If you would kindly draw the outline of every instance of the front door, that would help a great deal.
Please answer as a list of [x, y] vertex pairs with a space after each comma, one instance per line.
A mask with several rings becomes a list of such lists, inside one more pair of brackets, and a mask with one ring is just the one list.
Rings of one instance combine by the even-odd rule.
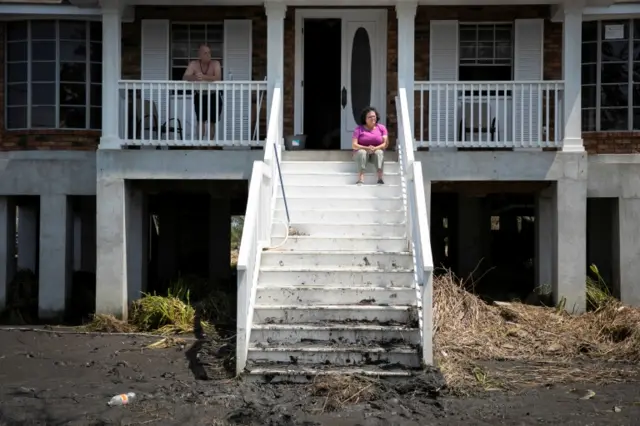
[[[307, 9], [303, 8], [295, 10], [296, 20], [294, 106], [294, 132], [307, 134], [307, 140], [322, 138], [339, 142], [340, 149], [351, 150], [351, 134], [357, 125], [363, 108], [370, 105], [379, 111], [382, 123], [386, 124], [387, 9]], [[312, 27], [305, 35], [305, 23], [311, 20], [322, 20], [333, 21], [324, 36], [312, 37]], [[340, 35], [333, 32], [333, 24], [338, 21]], [[320, 62], [308, 59], [305, 55], [317, 55]], [[338, 144], [328, 148], [323, 142], [324, 149], [336, 149]]]
[[379, 111], [384, 111], [384, 89], [385, 85], [384, 78], [385, 73], [381, 72], [382, 56], [387, 54], [386, 49], [382, 49], [378, 42], [380, 38], [381, 25], [379, 15], [363, 11], [357, 16], [350, 16], [342, 19], [342, 57], [341, 120], [341, 150], [351, 149], [352, 132], [360, 122], [360, 116], [363, 109], [368, 106], [373, 106]]

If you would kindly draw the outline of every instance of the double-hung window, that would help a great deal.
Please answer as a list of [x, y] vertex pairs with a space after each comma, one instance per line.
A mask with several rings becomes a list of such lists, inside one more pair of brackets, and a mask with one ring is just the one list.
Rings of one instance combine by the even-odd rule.
[[171, 24], [171, 48], [170, 73], [172, 80], [181, 80], [189, 62], [198, 59], [198, 49], [201, 44], [206, 44], [211, 49], [212, 59], [219, 61], [222, 68], [224, 65], [222, 60], [223, 54], [223, 48], [224, 26], [224, 22], [204, 23], [180, 23], [176, 22]]
[[69, 20], [30, 20], [9, 22], [6, 27], [5, 72], [6, 128], [10, 130], [25, 129], [101, 129], [102, 79], [102, 36], [101, 23]]
[[507, 81], [512, 80], [513, 70], [513, 25], [509, 23], [491, 24], [475, 24], [459, 23], [459, 81]]

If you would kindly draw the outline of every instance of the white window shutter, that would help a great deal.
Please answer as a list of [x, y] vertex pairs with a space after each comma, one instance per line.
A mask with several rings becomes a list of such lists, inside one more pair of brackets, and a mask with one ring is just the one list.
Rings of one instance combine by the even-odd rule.
[[251, 139], [251, 98], [252, 94], [248, 83], [252, 78], [252, 20], [224, 20], [224, 26], [223, 79], [228, 82], [239, 82], [233, 85], [233, 90], [227, 90], [224, 97], [224, 115], [220, 120], [226, 124], [221, 138], [238, 142], [248, 146]]
[[[543, 80], [544, 26], [544, 19], [524, 19], [515, 21], [514, 78], [515, 82], [524, 81], [534, 82]], [[520, 145], [524, 147], [537, 146], [541, 138], [540, 118], [542, 113], [541, 108], [542, 93], [539, 85], [517, 85], [513, 98], [515, 114], [514, 118], [516, 146]]]
[[[459, 56], [458, 50], [459, 46], [459, 40], [458, 20], [431, 20], [430, 25], [430, 52], [429, 75], [430, 81], [458, 81]], [[456, 140], [456, 127], [454, 121], [454, 111], [456, 103], [454, 90], [452, 85], [446, 93], [444, 89], [439, 91], [432, 89], [429, 94], [430, 111], [429, 142], [440, 142], [442, 146], [444, 142]]]
[[[155, 81], [165, 81], [169, 80], [169, 72], [170, 50], [169, 41], [170, 25], [169, 20], [150, 20], [149, 19], [141, 21], [141, 78], [144, 82]], [[167, 90], [162, 90], [158, 84], [145, 84], [142, 94], [142, 98], [146, 101], [149, 101], [156, 105], [159, 126], [168, 121], [166, 109], [168, 101], [168, 94]], [[152, 137], [159, 137], [159, 135], [145, 135], [147, 138]], [[144, 115], [149, 114], [149, 111], [144, 111]]]

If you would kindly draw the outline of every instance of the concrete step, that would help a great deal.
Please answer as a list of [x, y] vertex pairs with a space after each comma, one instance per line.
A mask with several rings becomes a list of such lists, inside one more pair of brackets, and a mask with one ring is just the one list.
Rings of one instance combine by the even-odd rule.
[[378, 287], [402, 287], [413, 288], [414, 272], [410, 270], [385, 271], [374, 267], [354, 267], [350, 268], [320, 267], [290, 267], [286, 270], [269, 267], [260, 267], [258, 279], [259, 286], [263, 287], [283, 285], [299, 285], [336, 287], [345, 286]]
[[[290, 235], [312, 236], [319, 237], [327, 237], [340, 236], [356, 238], [363, 237], [404, 237], [406, 234], [406, 224], [386, 224], [364, 223], [337, 224], [329, 223], [302, 223], [294, 221], [290, 226], [293, 231]], [[274, 223], [271, 234], [272, 238], [272, 243], [282, 241], [281, 239], [285, 237], [287, 230], [282, 224]]]
[[[356, 198], [350, 197], [331, 197], [315, 196], [310, 192], [304, 196], [296, 197], [287, 196], [287, 205], [293, 218], [296, 217], [296, 212], [301, 211], [322, 209], [327, 210], [355, 210], [359, 209], [366, 210], [379, 210], [383, 211], [392, 210], [404, 210], [404, 199], [400, 196], [383, 198], [375, 197], [360, 197]], [[275, 208], [284, 210], [285, 206], [281, 192], [277, 190]]]
[[248, 357], [248, 364], [251, 368], [272, 366], [273, 364], [288, 365], [322, 365], [335, 367], [344, 366], [364, 367], [368, 365], [389, 366], [396, 365], [413, 368], [418, 368], [421, 364], [417, 349], [406, 345], [384, 347], [378, 346], [325, 346], [304, 344], [300, 345], [269, 347], [259, 347], [253, 346], [249, 348]]
[[318, 377], [357, 376], [361, 376], [395, 381], [406, 380], [419, 372], [399, 367], [395, 369], [383, 368], [374, 366], [352, 367], [322, 366], [323, 365], [311, 366], [277, 366], [253, 367], [248, 369], [247, 380], [252, 382], [261, 383], [307, 384], [313, 382]]
[[319, 304], [309, 305], [292, 304], [288, 305], [269, 305], [257, 304], [254, 308], [253, 322], [257, 324], [267, 324], [271, 323], [280, 324], [309, 323], [330, 323], [355, 321], [365, 323], [408, 325], [418, 320], [417, 306], [351, 305], [324, 305]]
[[[353, 162], [353, 152], [351, 149], [347, 150], [317, 150], [312, 150], [283, 151], [281, 159], [285, 161], [313, 161], [317, 162], [326, 161], [334, 161]], [[392, 162], [398, 161], [398, 152], [396, 151], [387, 150], [385, 153], [385, 160]]]
[[[292, 221], [302, 222], [303, 220], [312, 223], [317, 223], [324, 222], [340, 224], [349, 223], [363, 223], [386, 224], [396, 223], [398, 224], [406, 222], [406, 216], [405, 211], [401, 209], [397, 210], [359, 209], [360, 210], [317, 209], [315, 210], [297, 210], [289, 212]], [[283, 208], [274, 210], [274, 218], [280, 220], [286, 219], [286, 210]]]
[[[356, 183], [357, 179], [357, 173], [353, 169], [351, 172], [327, 174], [325, 173], [312, 173], [308, 172], [298, 173], [287, 173], [283, 174], [283, 178], [285, 189], [292, 185], [310, 186], [325, 185], [352, 185]], [[401, 173], [395, 173], [385, 172], [384, 177], [384, 181], [386, 185], [401, 185]], [[373, 185], [377, 183], [377, 176], [373, 173], [365, 174], [365, 185]]]
[[261, 305], [302, 304], [310, 305], [315, 304], [323, 304], [338, 305], [377, 304], [397, 306], [416, 305], [417, 301], [416, 289], [409, 287], [388, 287], [384, 288], [368, 286], [360, 287], [337, 287], [297, 285], [262, 286], [258, 285], [256, 296], [256, 303]]
[[284, 345], [313, 342], [318, 343], [326, 342], [326, 344], [333, 342], [343, 344], [381, 344], [392, 343], [410, 345], [415, 345], [420, 343], [419, 329], [402, 326], [385, 326], [362, 324], [350, 324], [323, 325], [311, 324], [253, 324], [249, 341], [254, 344], [264, 342], [270, 345]]
[[[398, 185], [391, 185], [387, 184], [381, 185], [372, 184], [364, 185], [356, 185], [355, 179], [352, 183], [340, 185], [329, 185], [320, 183], [313, 185], [285, 185], [285, 195], [288, 197], [304, 197], [310, 195], [316, 197], [357, 198], [389, 198], [397, 196], [402, 196], [402, 187]], [[278, 193], [280, 193], [280, 188], [277, 189]]]
[[393, 270], [398, 268], [409, 269], [413, 268], [413, 258], [410, 252], [388, 253], [351, 251], [347, 252], [325, 251], [291, 251], [287, 252], [269, 251], [265, 251], [262, 255], [261, 265], [264, 266], [278, 268], [287, 268], [291, 266], [300, 267], [308, 266], [337, 267], [375, 266], [381, 269], [388, 270]]
[[[306, 251], [310, 250], [329, 251], [346, 251], [350, 250], [359, 251], [396, 252], [406, 251], [408, 247], [407, 239], [402, 237], [371, 237], [354, 239], [346, 237], [325, 237], [303, 236], [289, 236], [285, 243], [272, 251]], [[282, 240], [281, 238], [273, 242], [273, 245], [280, 244]]]
[[[291, 173], [295, 174], [304, 173], [320, 173], [324, 174], [343, 173], [352, 173], [356, 172], [356, 167], [354, 162], [350, 161], [285, 161], [281, 162], [281, 171], [284, 175]], [[398, 162], [385, 162], [384, 167], [384, 171], [390, 173], [400, 173], [400, 167]], [[373, 173], [373, 168], [370, 167], [371, 173]]]

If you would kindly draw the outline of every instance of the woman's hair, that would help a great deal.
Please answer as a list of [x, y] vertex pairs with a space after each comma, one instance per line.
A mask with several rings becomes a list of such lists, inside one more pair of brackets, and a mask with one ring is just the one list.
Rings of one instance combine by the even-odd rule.
[[361, 114], [360, 119], [360, 125], [365, 125], [366, 123], [366, 118], [369, 113], [373, 111], [376, 115], [376, 123], [380, 122], [380, 117], [378, 111], [373, 107], [369, 106], [364, 108]]

